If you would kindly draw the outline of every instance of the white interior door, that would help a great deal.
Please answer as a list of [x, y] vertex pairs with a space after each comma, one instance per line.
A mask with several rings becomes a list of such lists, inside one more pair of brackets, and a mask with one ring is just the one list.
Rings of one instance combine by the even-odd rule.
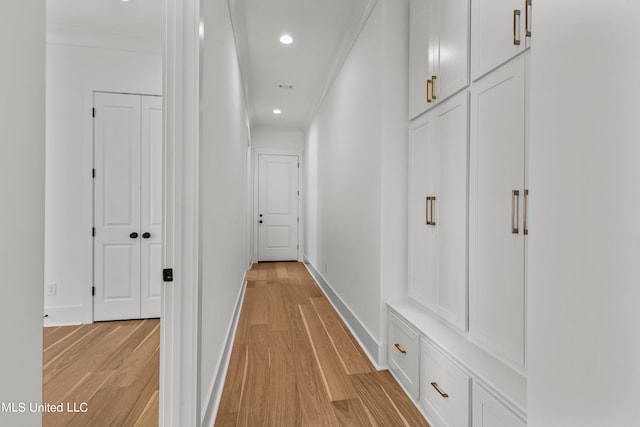
[[96, 93], [94, 129], [95, 156], [94, 261], [94, 321], [159, 317], [161, 288], [162, 162], [162, 101], [161, 97], [118, 94]]
[[299, 161], [298, 156], [288, 155], [259, 155], [258, 167], [258, 261], [281, 261], [298, 259], [299, 189]]
[[140, 318], [151, 318], [160, 317], [160, 311], [162, 276], [161, 272], [162, 226], [162, 98], [155, 96], [142, 96], [142, 128], [141, 137], [142, 141], [141, 178], [142, 191], [141, 196], [141, 309]]
[[141, 179], [140, 172], [141, 150], [141, 105], [139, 96], [116, 94], [95, 93], [94, 141], [95, 145], [95, 202], [94, 223], [95, 227], [94, 248], [94, 275], [95, 285], [94, 308], [94, 321], [137, 318], [140, 314], [140, 207]]

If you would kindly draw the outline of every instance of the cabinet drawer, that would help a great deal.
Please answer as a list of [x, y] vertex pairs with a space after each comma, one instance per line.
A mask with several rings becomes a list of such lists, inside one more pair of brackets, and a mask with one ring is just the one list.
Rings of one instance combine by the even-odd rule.
[[420, 392], [420, 403], [428, 415], [434, 422], [434, 427], [446, 426], [451, 427], [468, 427], [470, 421], [469, 410], [471, 378], [456, 366], [450, 359], [423, 338], [421, 345], [421, 369]]
[[474, 383], [473, 388], [473, 427], [525, 427], [526, 423], [519, 417], [510, 410], [496, 398], [490, 394], [482, 387]]
[[418, 398], [419, 344], [419, 336], [412, 328], [391, 312], [389, 316], [388, 335], [388, 360], [390, 369], [407, 390], [414, 398]]

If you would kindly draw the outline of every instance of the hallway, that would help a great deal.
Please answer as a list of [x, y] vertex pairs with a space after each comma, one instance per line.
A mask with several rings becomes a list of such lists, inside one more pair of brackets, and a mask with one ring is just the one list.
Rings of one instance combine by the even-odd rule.
[[236, 334], [231, 359], [218, 414], [216, 426], [372, 426], [429, 426], [388, 371], [376, 371], [331, 305], [311, 277], [302, 263], [278, 263], [255, 264], [247, 274], [248, 283]]

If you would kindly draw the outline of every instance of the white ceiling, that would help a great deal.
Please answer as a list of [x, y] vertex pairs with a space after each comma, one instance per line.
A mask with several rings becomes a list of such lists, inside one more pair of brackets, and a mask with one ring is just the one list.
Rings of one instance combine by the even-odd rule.
[[[231, 2], [234, 25], [243, 76], [245, 80], [251, 120], [254, 126], [306, 128], [354, 42], [375, 0], [237, 0]], [[286, 46], [279, 43], [279, 36], [288, 32], [294, 39], [293, 44]], [[279, 84], [292, 85], [293, 89], [278, 89]], [[277, 107], [283, 113], [275, 116], [272, 111]]]
[[[323, 97], [347, 55], [376, 0], [228, 0], [230, 5], [252, 126], [257, 127], [293, 127], [305, 130], [316, 111]], [[47, 24], [50, 29], [62, 28], [135, 35], [162, 40], [164, 0], [133, 0], [126, 2], [119, 0], [47, 0]], [[286, 32], [294, 37], [294, 43], [286, 47], [279, 42], [280, 35]], [[279, 84], [292, 85], [294, 89], [278, 89]], [[276, 116], [271, 112], [277, 107], [283, 114]]]

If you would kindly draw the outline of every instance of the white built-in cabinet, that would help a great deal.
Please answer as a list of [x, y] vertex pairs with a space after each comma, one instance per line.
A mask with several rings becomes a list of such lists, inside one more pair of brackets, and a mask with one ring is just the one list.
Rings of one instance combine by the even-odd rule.
[[526, 212], [528, 193], [525, 170], [526, 158], [526, 78], [527, 56], [520, 56], [479, 81], [471, 88], [469, 234], [469, 329], [470, 337], [506, 362], [522, 370], [525, 366], [525, 242], [528, 231]]
[[451, 96], [467, 86], [469, 81], [469, 0], [411, 0], [410, 7], [410, 117], [414, 118], [431, 107]]
[[[391, 371], [414, 399], [419, 394], [418, 404], [432, 426], [517, 427], [526, 426], [526, 280], [529, 189], [527, 183], [528, 167], [528, 49], [531, 45], [532, 0], [410, 0], [410, 84], [408, 242], [408, 301], [390, 304], [388, 357]], [[419, 339], [419, 369], [415, 371], [417, 361], [415, 339]]]
[[460, 330], [467, 330], [467, 235], [466, 231], [467, 217], [468, 120], [468, 93], [462, 92], [413, 122], [410, 131], [410, 176], [409, 243], [411, 256], [409, 260], [409, 296], [442, 317]]
[[531, 40], [531, 26], [532, 0], [472, 0], [471, 40], [471, 79], [474, 81], [520, 53], [530, 46]]

